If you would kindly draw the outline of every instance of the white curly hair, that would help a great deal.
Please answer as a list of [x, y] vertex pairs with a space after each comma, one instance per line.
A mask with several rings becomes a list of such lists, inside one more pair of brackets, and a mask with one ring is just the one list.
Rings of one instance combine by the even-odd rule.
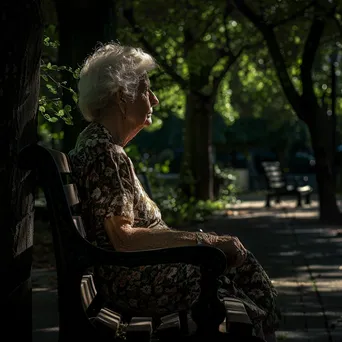
[[117, 43], [108, 43], [97, 48], [94, 53], [86, 59], [80, 72], [80, 76], [78, 84], [78, 90], [79, 96], [78, 105], [82, 114], [86, 121], [96, 121], [100, 120], [103, 114], [102, 109], [106, 108], [113, 103], [115, 93], [120, 89], [127, 100], [134, 101], [136, 97], [140, 80], [150, 71], [157, 67], [157, 65], [153, 57], [145, 52], [141, 49], [128, 46], [123, 46]]

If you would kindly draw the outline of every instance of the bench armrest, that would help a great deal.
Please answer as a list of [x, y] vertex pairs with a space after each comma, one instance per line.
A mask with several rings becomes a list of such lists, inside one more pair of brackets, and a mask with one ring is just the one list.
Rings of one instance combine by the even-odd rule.
[[225, 271], [226, 265], [226, 258], [223, 252], [217, 248], [206, 246], [201, 246], [181, 247], [140, 251], [134, 252], [115, 252], [104, 250], [89, 244], [87, 250], [89, 258], [85, 264], [98, 265], [111, 265], [131, 267], [146, 265], [151, 265], [177, 263], [185, 263], [200, 266], [200, 274], [201, 272], [200, 285], [201, 291], [197, 300], [191, 307], [191, 315], [198, 328], [196, 333], [206, 336], [210, 336], [218, 331], [218, 327], [224, 320], [226, 312], [224, 304], [219, 299], [217, 295], [218, 285], [219, 287], [218, 277]]
[[202, 267], [217, 276], [221, 275], [225, 270], [227, 266], [226, 262], [226, 258], [223, 252], [215, 247], [205, 246], [178, 247], [129, 252], [123, 252], [109, 251], [89, 244], [87, 248], [87, 253], [82, 254], [87, 256], [87, 260], [84, 261], [93, 266], [108, 265], [112, 265], [128, 267], [134, 267], [146, 265], [168, 264], [175, 263], [184, 263]]
[[287, 185], [292, 185], [296, 187], [304, 186], [308, 184], [308, 177], [306, 176], [295, 176], [287, 174], [285, 177], [286, 177]]

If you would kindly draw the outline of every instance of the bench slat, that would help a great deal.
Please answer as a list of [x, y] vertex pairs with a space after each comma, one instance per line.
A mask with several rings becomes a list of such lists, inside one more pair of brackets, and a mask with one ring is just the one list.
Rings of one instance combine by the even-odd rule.
[[90, 274], [83, 276], [81, 282], [81, 294], [82, 304], [85, 311], [87, 310], [90, 305], [93, 301], [97, 294], [93, 278], [94, 277]]
[[133, 317], [130, 322], [127, 328], [126, 332], [126, 336], [127, 340], [131, 342], [135, 341], [144, 342], [150, 342], [152, 333], [152, 318], [148, 317]]
[[109, 337], [112, 337], [114, 342], [116, 334], [121, 322], [121, 315], [113, 311], [108, 308], [102, 308], [96, 317], [92, 318], [91, 320], [94, 325], [104, 334]]
[[252, 335], [252, 331], [253, 327], [244, 305], [241, 301], [235, 298], [224, 298], [224, 303], [226, 310], [226, 330], [231, 333], [238, 333], [239, 335], [250, 336]]
[[173, 338], [175, 338], [180, 335], [180, 322], [179, 315], [177, 314], [171, 314], [161, 318], [161, 323], [157, 329], [156, 333], [157, 333], [158, 338], [162, 340]]
[[71, 170], [69, 162], [67, 155], [59, 151], [51, 149], [48, 149], [49, 153], [53, 156], [54, 160], [55, 161], [59, 172], [62, 173], [71, 173]]
[[78, 231], [83, 238], [86, 238], [86, 234], [83, 223], [81, 216], [73, 216], [73, 221]]
[[63, 186], [64, 188], [64, 192], [66, 196], [69, 206], [72, 207], [77, 205], [81, 202], [80, 201], [78, 194], [76, 184], [68, 184]]

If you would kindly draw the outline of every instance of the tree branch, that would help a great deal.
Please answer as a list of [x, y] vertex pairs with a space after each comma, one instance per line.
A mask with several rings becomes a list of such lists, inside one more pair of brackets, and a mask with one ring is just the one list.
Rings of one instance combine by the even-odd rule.
[[337, 19], [335, 15], [332, 16], [332, 17], [340, 33], [341, 38], [342, 36], [342, 26], [338, 19]]
[[227, 5], [223, 14], [223, 19], [224, 31], [226, 42], [227, 45], [230, 51], [232, 51], [230, 47], [229, 41], [230, 43], [230, 38], [228, 34], [227, 25], [227, 20], [230, 14], [233, 12], [234, 8], [227, 0]]
[[275, 67], [277, 75], [283, 90], [289, 102], [300, 119], [304, 119], [304, 115], [301, 104], [301, 98], [294, 86], [287, 70], [285, 60], [283, 55], [282, 55], [280, 47], [275, 34], [272, 28], [271, 28], [264, 22], [262, 17], [253, 12], [251, 8], [247, 6], [244, 0], [234, 0], [234, 2], [239, 11], [249, 20], [253, 23], [255, 27], [259, 29], [263, 36], [266, 42], [267, 46]]
[[262, 41], [259, 41], [253, 44], [249, 44], [242, 47], [240, 49], [237, 54], [234, 54], [228, 55], [229, 58], [226, 65], [220, 74], [213, 79], [213, 88], [214, 92], [217, 92], [218, 87], [221, 82], [226, 74], [232, 66], [239, 58], [245, 50], [248, 50], [253, 48], [254, 47], [262, 45]]
[[123, 11], [124, 16], [132, 28], [135, 34], [137, 34], [141, 43], [143, 44], [145, 48], [157, 61], [163, 68], [174, 80], [176, 82], [180, 85], [182, 89], [188, 89], [188, 82], [184, 79], [175, 71], [173, 67], [168, 64], [156, 51], [156, 50], [145, 38], [142, 30], [137, 24], [134, 17], [133, 8], [131, 7], [129, 8], [125, 8]]
[[215, 20], [216, 14], [215, 9], [210, 19], [209, 18], [205, 26], [204, 30], [194, 37], [193, 42], [191, 45], [191, 47], [192, 47], [198, 43], [205, 35], [213, 25], [215, 22]]
[[228, 16], [231, 14], [234, 9], [235, 8], [231, 5], [232, 4], [227, 2], [227, 5], [223, 14], [223, 18], [222, 18], [225, 30], [224, 31], [225, 38], [226, 42], [226, 46], [218, 50], [216, 62], [212, 63], [211, 69], [218, 63], [220, 59], [224, 57], [228, 57], [229, 61], [227, 65], [228, 67], [226, 71], [223, 71], [223, 73], [222, 77], [218, 76], [221, 80], [218, 81], [219, 84], [220, 82], [230, 67], [239, 57], [243, 51], [247, 46], [243, 46], [240, 50], [236, 55], [233, 53], [233, 49], [231, 47], [230, 42], [231, 40], [229, 36], [227, 26], [226, 24]]
[[240, 50], [237, 54], [232, 57], [229, 56], [228, 60], [224, 68], [219, 75], [213, 78], [213, 96], [217, 97], [216, 96], [219, 86], [224, 77], [227, 73], [231, 67], [241, 55], [244, 49], [244, 47], [240, 49]]
[[269, 27], [273, 29], [274, 28], [285, 24], [296, 19], [301, 16], [303, 16], [306, 10], [314, 6], [315, 1], [314, 0], [308, 4], [298, 11], [277, 22], [277, 23], [270, 24]]
[[321, 37], [324, 31], [325, 25], [325, 21], [321, 18], [315, 16], [314, 18], [304, 46], [304, 49], [302, 57], [302, 63], [300, 68], [301, 72], [301, 77], [303, 92], [303, 98], [309, 98], [317, 103], [317, 99], [314, 93], [313, 86], [312, 73], [312, 69], [316, 54], [318, 50], [320, 42]]
[[264, 21], [263, 17], [257, 14], [249, 7], [247, 5], [244, 0], [234, 0], [234, 3], [237, 9], [248, 19], [261, 31], [263, 30], [266, 25], [266, 23]]

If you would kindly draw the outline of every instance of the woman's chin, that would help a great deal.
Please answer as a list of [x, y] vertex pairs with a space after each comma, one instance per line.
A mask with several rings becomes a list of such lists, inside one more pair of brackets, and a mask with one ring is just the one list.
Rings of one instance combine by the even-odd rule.
[[146, 126], [150, 126], [152, 123], [152, 116], [148, 116], [145, 121], [144, 125]]

